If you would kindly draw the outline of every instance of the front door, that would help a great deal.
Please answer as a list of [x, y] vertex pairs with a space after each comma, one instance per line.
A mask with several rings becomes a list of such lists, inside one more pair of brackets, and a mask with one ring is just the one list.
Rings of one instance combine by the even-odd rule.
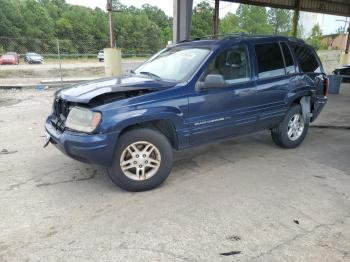
[[255, 83], [252, 81], [251, 64], [249, 58], [246, 45], [240, 45], [238, 46], [233, 46], [215, 56], [210, 62], [208, 67], [198, 81], [203, 82], [209, 74], [222, 75], [224, 79], [224, 86], [206, 89], [200, 88], [195, 88], [189, 99], [189, 115], [187, 121], [191, 129], [190, 143], [193, 145], [203, 143], [237, 134], [250, 132], [254, 130], [257, 117], [257, 113], [255, 109], [257, 100]]

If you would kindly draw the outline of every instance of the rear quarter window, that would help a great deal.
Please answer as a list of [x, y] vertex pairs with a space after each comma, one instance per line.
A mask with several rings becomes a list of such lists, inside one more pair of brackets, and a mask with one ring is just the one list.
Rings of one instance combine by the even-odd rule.
[[300, 67], [303, 72], [308, 73], [320, 73], [322, 72], [321, 67], [318, 61], [314, 52], [308, 47], [303, 46], [294, 44], [295, 45], [292, 45], [296, 58]]

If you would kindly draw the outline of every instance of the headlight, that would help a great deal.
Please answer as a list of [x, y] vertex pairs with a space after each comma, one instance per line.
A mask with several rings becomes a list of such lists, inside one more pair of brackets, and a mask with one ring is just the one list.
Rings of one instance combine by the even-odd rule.
[[101, 120], [101, 113], [98, 112], [94, 112], [86, 108], [80, 107], [73, 107], [70, 111], [67, 118], [65, 126], [70, 129], [83, 132], [89, 133], [95, 130]]

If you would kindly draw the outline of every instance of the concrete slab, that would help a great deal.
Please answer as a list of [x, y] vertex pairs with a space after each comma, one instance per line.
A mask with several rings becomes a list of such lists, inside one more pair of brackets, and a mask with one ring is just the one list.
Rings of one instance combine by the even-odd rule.
[[[174, 168], [167, 181], [158, 189], [142, 193], [131, 193], [120, 190], [111, 183], [104, 170], [76, 162], [66, 157], [53, 147], [42, 148], [44, 141], [43, 123], [51, 108], [53, 90], [39, 92], [35, 90], [11, 91], [0, 90], [0, 151], [7, 148], [8, 154], [0, 154], [0, 206], [0, 261], [224, 261], [350, 261], [350, 130], [333, 128], [310, 128], [307, 138], [299, 148], [292, 150], [280, 149], [273, 144], [268, 131], [231, 139], [210, 145], [177, 153]], [[344, 93], [338, 96], [331, 95], [328, 103], [316, 125], [349, 125], [348, 118], [350, 114], [349, 93]]]

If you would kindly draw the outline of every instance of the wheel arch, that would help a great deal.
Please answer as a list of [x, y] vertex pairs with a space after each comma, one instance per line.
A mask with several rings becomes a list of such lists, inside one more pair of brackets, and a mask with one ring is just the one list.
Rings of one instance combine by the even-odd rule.
[[105, 124], [106, 128], [110, 131], [117, 131], [120, 135], [131, 129], [138, 128], [146, 127], [151, 128], [157, 130], [167, 137], [171, 144], [173, 148], [178, 149], [180, 142], [177, 131], [182, 128], [184, 124], [183, 117], [183, 112], [178, 108], [170, 106], [158, 106], [160, 107], [155, 107], [126, 111], [121, 113], [113, 114], [112, 113]]
[[305, 90], [301, 92], [299, 92], [292, 97], [289, 102], [289, 107], [290, 107], [296, 104], [296, 105], [300, 105], [302, 109], [302, 114], [305, 122], [308, 123], [310, 122], [311, 116], [311, 112], [312, 108], [311, 99], [312, 94], [311, 90]]
[[174, 149], [178, 149], [178, 138], [177, 134], [176, 129], [173, 123], [170, 119], [155, 119], [151, 120], [143, 121], [138, 121], [136, 122], [123, 127], [119, 135], [120, 136], [126, 132], [127, 132], [133, 129], [140, 128], [149, 128], [154, 129], [160, 132], [165, 136], [166, 136], [170, 143]]
[[305, 86], [297, 92], [289, 93], [287, 96], [287, 103], [289, 107], [293, 105], [294, 104], [300, 104], [301, 99], [304, 97], [311, 97], [313, 93], [311, 90], [311, 88], [307, 86]]

